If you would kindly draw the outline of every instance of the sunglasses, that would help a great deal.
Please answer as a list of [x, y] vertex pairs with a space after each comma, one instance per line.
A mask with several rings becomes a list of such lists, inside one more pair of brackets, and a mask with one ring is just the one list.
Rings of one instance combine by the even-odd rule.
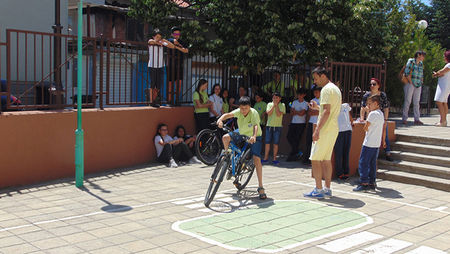
[[375, 86], [379, 84], [376, 83], [370, 83], [370, 86]]

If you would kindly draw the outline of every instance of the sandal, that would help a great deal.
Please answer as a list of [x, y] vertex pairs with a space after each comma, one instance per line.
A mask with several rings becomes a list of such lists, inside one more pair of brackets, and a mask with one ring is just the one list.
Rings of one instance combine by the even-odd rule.
[[446, 127], [447, 126], [447, 122], [446, 121], [442, 123], [440, 122], [435, 124], [436, 127]]
[[263, 200], [267, 198], [267, 197], [266, 193], [260, 193], [261, 189], [262, 191], [266, 190], [262, 187], [258, 187], [257, 190], [257, 191], [259, 195], [259, 199]]

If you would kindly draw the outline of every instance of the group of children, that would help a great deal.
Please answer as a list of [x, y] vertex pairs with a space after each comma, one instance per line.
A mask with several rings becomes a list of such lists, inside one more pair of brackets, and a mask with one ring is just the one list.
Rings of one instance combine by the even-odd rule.
[[[287, 138], [291, 147], [291, 151], [287, 159], [289, 161], [294, 161], [300, 159], [306, 164], [310, 165], [309, 155], [311, 150], [313, 127], [317, 122], [319, 111], [309, 106], [310, 105], [305, 99], [309, 90], [304, 88], [300, 88], [296, 91], [297, 95], [297, 99], [292, 102], [290, 106], [290, 112], [292, 119], [288, 129]], [[282, 102], [280, 93], [274, 92], [270, 103], [264, 103], [262, 94], [257, 93], [255, 97], [256, 102], [254, 107], [259, 113], [261, 120], [261, 124], [264, 131], [265, 151], [262, 161], [264, 163], [269, 162], [270, 148], [272, 144], [273, 156], [272, 162], [275, 166], [279, 164], [278, 156], [279, 144], [282, 135], [283, 117], [286, 113], [286, 105]], [[314, 97], [310, 100], [320, 105], [320, 87], [317, 86], [312, 89]], [[300, 146], [301, 141], [305, 128], [307, 132], [306, 139], [306, 150], [301, 153]]]
[[[313, 97], [308, 103], [305, 99], [309, 90], [301, 87], [296, 91], [297, 97], [290, 105], [291, 122], [288, 129], [287, 138], [291, 148], [287, 161], [294, 161], [302, 159], [303, 164], [311, 165], [310, 156], [313, 131], [318, 119], [319, 111], [315, 105], [320, 105], [320, 99], [321, 87], [315, 86], [312, 90]], [[375, 188], [376, 162], [381, 141], [385, 144], [385, 117], [380, 109], [381, 99], [379, 95], [373, 95], [368, 98], [364, 111], [369, 112], [364, 128], [366, 133], [359, 162], [360, 185], [353, 190], [360, 191]], [[283, 117], [286, 113], [286, 105], [281, 101], [282, 97], [277, 91], [272, 94], [272, 101], [268, 103], [263, 101], [263, 94], [256, 92], [255, 97], [256, 103], [252, 106], [258, 113], [260, 120], [265, 150], [260, 162], [268, 164], [271, 145], [273, 154], [272, 164], [279, 165], [278, 155], [279, 144], [282, 133]], [[167, 135], [167, 125], [160, 125], [158, 129], [158, 133], [154, 140], [159, 161], [165, 163], [169, 162], [169, 166], [176, 167], [180, 163], [190, 162], [195, 163], [199, 162], [192, 151], [195, 136], [185, 136], [185, 128], [177, 128], [176, 134], [177, 138], [173, 138]], [[208, 123], [231, 111], [232, 104], [228, 102], [228, 90], [222, 90], [219, 85], [214, 85], [212, 94], [208, 97], [205, 91], [207, 87], [207, 80], [202, 80], [196, 90], [197, 94], [193, 96], [196, 116], [197, 126], [202, 125], [205, 129], [206, 124], [198, 123], [204, 119]], [[335, 157], [335, 168], [338, 178], [344, 180], [349, 177], [349, 158], [352, 134], [353, 120], [351, 112], [352, 108], [348, 103], [342, 103], [338, 119], [339, 133], [334, 145]], [[302, 152], [299, 147], [306, 128], [306, 149]]]
[[[386, 147], [385, 119], [384, 114], [381, 110], [381, 104], [382, 100], [380, 95], [372, 95], [367, 100], [364, 110], [369, 113], [364, 126], [365, 136], [360, 156], [358, 169], [360, 176], [360, 183], [353, 191], [363, 191], [376, 188], [376, 162], [378, 155], [380, 146]], [[300, 87], [297, 91], [297, 99], [291, 103], [290, 107], [291, 121], [288, 128], [287, 139], [292, 149], [286, 161], [294, 161], [302, 157], [305, 164], [311, 164], [310, 158], [313, 131], [319, 114], [318, 110], [314, 109], [313, 104], [320, 105], [320, 87], [314, 87], [312, 90], [314, 96], [308, 104], [305, 100], [308, 90]], [[262, 125], [265, 125], [265, 152], [262, 160], [263, 164], [268, 162], [271, 143], [273, 146], [273, 158], [272, 163], [276, 165], [280, 163], [277, 158], [278, 152], [278, 147], [281, 135], [283, 114], [286, 114], [286, 106], [281, 101], [281, 97], [279, 93], [275, 92], [270, 103], [266, 104], [261, 95], [257, 94], [255, 98], [256, 100], [254, 107], [258, 112], [260, 116]], [[338, 119], [339, 133], [334, 145], [336, 174], [340, 180], [347, 180], [349, 176], [349, 157], [354, 123], [351, 112], [352, 108], [348, 103], [342, 103]], [[303, 133], [306, 128], [306, 150], [302, 153], [299, 148]]]

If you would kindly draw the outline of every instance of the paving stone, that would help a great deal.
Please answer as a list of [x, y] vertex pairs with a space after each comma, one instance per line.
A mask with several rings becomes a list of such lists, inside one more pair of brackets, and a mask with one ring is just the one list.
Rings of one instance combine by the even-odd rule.
[[20, 244], [17, 244], [12, 246], [6, 247], [1, 247], [1, 248], [0, 252], [4, 253], [13, 254], [20, 254], [27, 253], [35, 251], [38, 251], [39, 249], [32, 245], [28, 243], [24, 243]]
[[[231, 230], [240, 237], [222, 239], [229, 242], [253, 239], [263, 241], [259, 246], [270, 249], [308, 239], [307, 230], [318, 236], [327, 233], [336, 223], [335, 218], [352, 219], [338, 212], [325, 213], [320, 209], [304, 211], [294, 206], [268, 212], [267, 205], [260, 205], [256, 211], [242, 210], [236, 211], [236, 205], [229, 207], [229, 203], [238, 202], [243, 210], [250, 203], [260, 203], [256, 195], [257, 177], [252, 178], [246, 190], [237, 193], [231, 181], [224, 181], [219, 192], [232, 199], [226, 203], [213, 202], [215, 210], [205, 210], [202, 202], [212, 168], [198, 165], [186, 166], [169, 170], [165, 167], [149, 164], [141, 167], [86, 176], [86, 186], [96, 197], [74, 187], [72, 183], [50, 183], [48, 188], [44, 186], [24, 186], [21, 191], [10, 189], [10, 195], [0, 194], [0, 207], [8, 209], [0, 211], [0, 251], [21, 252], [33, 251], [44, 253], [37, 246], [44, 248], [46, 253], [235, 253], [255, 253], [248, 251], [231, 251], [171, 229], [174, 222], [215, 214], [231, 214], [232, 220], [243, 219], [241, 223], [226, 222], [217, 216], [209, 224], [197, 225], [198, 229], [213, 235], [225, 235]], [[366, 231], [383, 236], [382, 240], [395, 239], [416, 243], [420, 246], [426, 246], [449, 251], [450, 244], [447, 240], [450, 236], [450, 207], [439, 212], [431, 209], [448, 205], [450, 193], [428, 189], [423, 187], [380, 180], [378, 184], [380, 188], [376, 193], [354, 193], [352, 183], [358, 179], [353, 177], [350, 183], [332, 183], [334, 198], [312, 202], [326, 207], [343, 209], [368, 215], [373, 220], [371, 224], [293, 248], [279, 253], [324, 253], [317, 245], [359, 232]], [[298, 200], [306, 202], [301, 194], [312, 189], [311, 169], [297, 162], [287, 163], [283, 161], [281, 167], [263, 166], [265, 186], [268, 195], [278, 203], [282, 200]], [[114, 204], [133, 205], [131, 210], [115, 213], [102, 211], [107, 205], [97, 197]], [[268, 225], [276, 225], [275, 229], [262, 236], [258, 235], [260, 231], [266, 229]], [[284, 225], [283, 217], [296, 221], [293, 225]], [[197, 200], [179, 205], [172, 201], [195, 199]], [[7, 226], [20, 224], [26, 227], [2, 230]], [[49, 220], [49, 222], [35, 226], [28, 223]], [[309, 219], [315, 227], [303, 225]], [[284, 229], [282, 236], [278, 235], [278, 229]], [[186, 205], [197, 204], [193, 209]], [[351, 253], [361, 248], [356, 248], [347, 252]], [[214, 222], [222, 226], [214, 228]]]

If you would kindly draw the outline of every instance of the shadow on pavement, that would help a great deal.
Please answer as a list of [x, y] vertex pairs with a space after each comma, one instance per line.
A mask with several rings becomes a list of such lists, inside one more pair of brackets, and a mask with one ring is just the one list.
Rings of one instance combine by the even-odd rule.
[[121, 205], [113, 204], [99, 196], [93, 193], [87, 188], [83, 186], [79, 189], [85, 192], [103, 202], [108, 205], [101, 207], [101, 211], [102, 210], [106, 212], [111, 213], [124, 212], [132, 210], [132, 207], [125, 205]]
[[359, 208], [365, 206], [366, 203], [360, 200], [356, 199], [347, 199], [339, 197], [334, 196], [329, 199], [319, 199], [318, 201], [322, 203], [325, 203], [330, 206], [342, 208]]
[[210, 210], [221, 213], [230, 213], [235, 211], [242, 207], [251, 205], [255, 205], [261, 208], [266, 208], [274, 204], [274, 200], [269, 197], [264, 200], [260, 200], [258, 194], [256, 190], [250, 190], [246, 189], [241, 191], [236, 192], [224, 193], [226, 194], [230, 194], [233, 200], [231, 201], [213, 200], [209, 207]]
[[[104, 172], [90, 173], [85, 175], [85, 182], [89, 182], [89, 184], [96, 190], [98, 186], [93, 182], [107, 178], [112, 178], [119, 177], [125, 175], [136, 174], [143, 173], [147, 171], [158, 170], [165, 170], [167, 167], [158, 163], [145, 163], [147, 164], [133, 166], [125, 168], [120, 168], [109, 170]], [[74, 186], [75, 184], [74, 177], [68, 177], [55, 180], [51, 180], [41, 183], [31, 184], [24, 186], [18, 186], [8, 187], [0, 190], [0, 198], [5, 197], [11, 197], [15, 195], [21, 195], [21, 194], [37, 192], [42, 190], [46, 190], [69, 186]]]
[[404, 198], [402, 194], [398, 191], [390, 188], [378, 187], [377, 186], [377, 190], [374, 192], [367, 192], [384, 198], [396, 199], [403, 198]]

